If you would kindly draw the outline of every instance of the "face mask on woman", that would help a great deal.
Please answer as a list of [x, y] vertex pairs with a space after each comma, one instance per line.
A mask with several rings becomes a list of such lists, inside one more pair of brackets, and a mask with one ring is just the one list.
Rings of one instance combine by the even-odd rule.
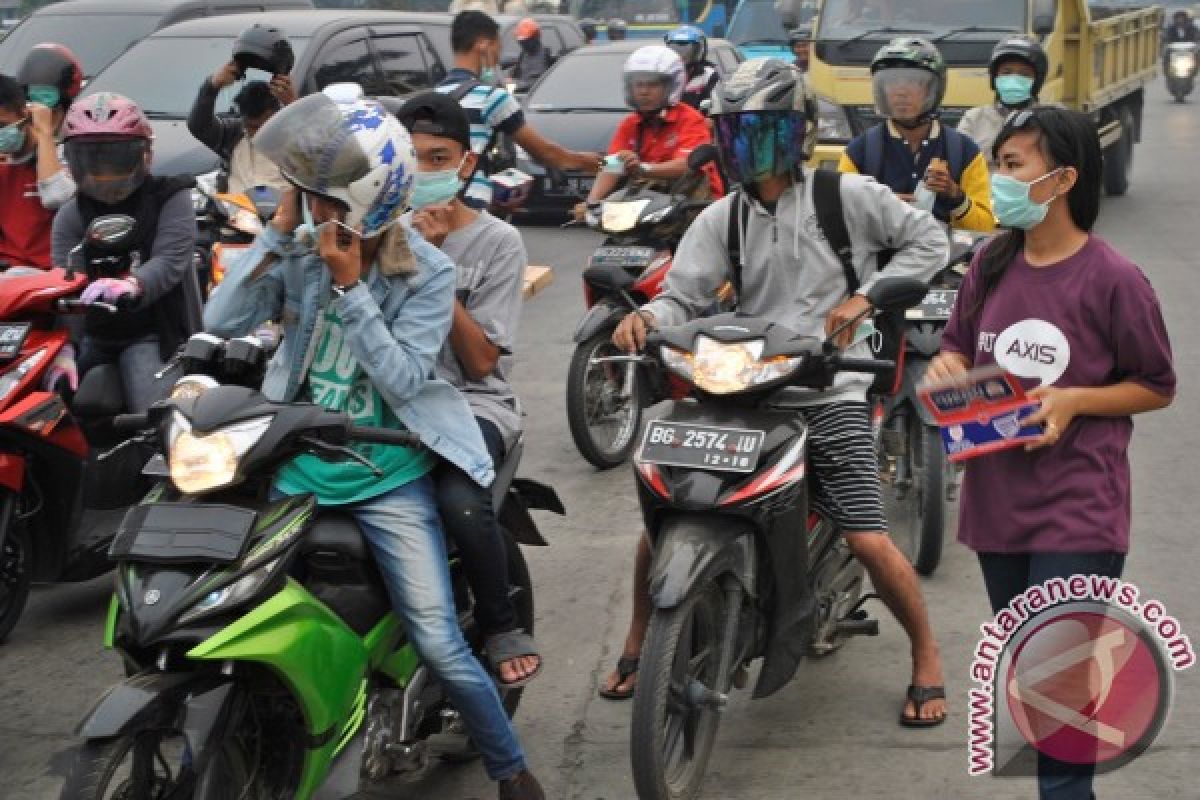
[[1029, 102], [1032, 98], [1034, 79], [1023, 75], [999, 75], [995, 82], [996, 91], [1001, 103], [1007, 106], [1018, 106]]
[[24, 127], [27, 120], [21, 120], [17, 122], [0, 128], [0, 154], [5, 154], [10, 155], [18, 153], [22, 150], [25, 144], [26, 133]]
[[466, 158], [465, 153], [458, 166], [450, 169], [431, 172], [419, 172], [415, 174], [410, 204], [415, 211], [431, 205], [448, 204], [460, 191], [464, 182], [459, 173]]
[[1046, 217], [1050, 204], [1058, 195], [1043, 203], [1035, 203], [1030, 197], [1031, 190], [1034, 185], [1061, 172], [1063, 168], [1058, 168], [1033, 181], [1027, 183], [1003, 174], [992, 174], [991, 179], [991, 192], [993, 211], [999, 224], [1003, 227], [1014, 229], [1029, 230], [1040, 224]]

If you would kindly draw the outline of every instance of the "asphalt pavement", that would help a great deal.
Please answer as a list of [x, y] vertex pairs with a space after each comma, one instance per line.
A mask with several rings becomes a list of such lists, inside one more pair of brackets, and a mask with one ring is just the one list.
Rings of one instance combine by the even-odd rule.
[[[583, 309], [579, 272], [598, 235], [576, 229], [525, 227], [531, 262], [554, 267], [555, 283], [528, 303], [522, 324], [516, 384], [528, 413], [526, 454], [521, 473], [554, 485], [569, 510], [565, 519], [541, 513], [537, 520], [551, 547], [526, 550], [536, 584], [537, 634], [546, 659], [545, 671], [526, 692], [517, 725], [533, 768], [554, 800], [628, 800], [634, 796], [628, 765], [630, 704], [599, 699], [593, 690], [617, 659], [628, 615], [630, 574], [639, 521], [629, 468], [597, 473], [578, 456], [569, 437], [564, 409], [564, 380], [572, 349], [571, 332]], [[760, 800], [780, 798], [1035, 798], [1033, 779], [971, 778], [966, 769], [968, 664], [989, 609], [974, 556], [953, 542], [936, 574], [922, 582], [945, 661], [951, 710], [948, 724], [931, 730], [904, 730], [895, 721], [910, 674], [906, 638], [881, 606], [881, 636], [855, 639], [830, 659], [806, 661], [791, 685], [765, 702], [737, 692], [725, 712], [703, 797]], [[1136, 152], [1135, 179], [1128, 197], [1106, 199], [1097, 231], [1144, 268], [1164, 306], [1180, 379], [1179, 397], [1170, 409], [1138, 419], [1133, 450], [1135, 498], [1133, 545], [1125, 575], [1179, 618], [1185, 632], [1200, 643], [1200, 601], [1195, 521], [1200, 515], [1196, 478], [1200, 400], [1193, 391], [1200, 360], [1189, 345], [1200, 336], [1196, 187], [1200, 180], [1200, 99], [1176, 106], [1157, 84], [1148, 92], [1143, 140]], [[78, 720], [105, 688], [122, 677], [118, 656], [102, 648], [102, 626], [111, 580], [104, 578], [82, 585], [37, 588], [23, 620], [0, 653], [0, 799], [41, 800], [57, 797]], [[1166, 728], [1150, 751], [1122, 770], [1099, 778], [1095, 791], [1100, 798], [1200, 798], [1193, 771], [1200, 751], [1200, 671], [1178, 674], [1175, 703]], [[437, 766], [420, 782], [395, 784], [373, 798], [494, 798], [480, 765]]]

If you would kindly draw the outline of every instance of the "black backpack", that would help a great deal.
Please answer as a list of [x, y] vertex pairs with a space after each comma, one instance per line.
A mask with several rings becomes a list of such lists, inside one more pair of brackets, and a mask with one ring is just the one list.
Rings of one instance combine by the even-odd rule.
[[[820, 169], [813, 172], [813, 198], [818, 224], [828, 244], [842, 265], [847, 285], [847, 296], [853, 295], [861, 285], [854, 266], [851, 239], [844, 218], [841, 194], [841, 174], [830, 170]], [[902, 313], [880, 313], [874, 319], [879, 335], [871, 341], [874, 358], [896, 361], [896, 368], [888, 373], [876, 374], [869, 392], [877, 394], [894, 394], [899, 391], [903, 373], [904, 331], [904, 317]], [[727, 246], [732, 267], [731, 280], [736, 294], [740, 295], [742, 269], [741, 232], [748, 222], [749, 210], [738, 189], [733, 192], [727, 232]], [[887, 251], [880, 253], [880, 270], [890, 261], [893, 253]]]

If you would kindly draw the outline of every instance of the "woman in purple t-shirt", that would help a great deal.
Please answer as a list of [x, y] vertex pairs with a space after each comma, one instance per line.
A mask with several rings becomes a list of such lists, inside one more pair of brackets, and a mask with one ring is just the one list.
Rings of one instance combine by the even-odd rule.
[[[993, 208], [1006, 232], [992, 240], [965, 277], [938, 355], [926, 375], [930, 381], [950, 380], [972, 368], [998, 364], [1021, 379], [1043, 406], [1029, 421], [1044, 424], [1044, 436], [1030, 444], [968, 461], [961, 493], [959, 539], [978, 554], [992, 609], [997, 612], [1026, 589], [1052, 578], [1079, 574], [1120, 575], [1128, 549], [1131, 508], [1128, 451], [1133, 414], [1163, 408], [1172, 401], [1175, 380], [1168, 337], [1155, 293], [1139, 268], [1090, 231], [1098, 214], [1103, 170], [1101, 150], [1094, 124], [1086, 115], [1055, 108], [1039, 107], [1012, 115], [997, 138], [994, 149], [998, 169], [992, 179]], [[1039, 753], [1039, 783], [1041, 798], [1089, 798], [1094, 768], [1058, 762]]]

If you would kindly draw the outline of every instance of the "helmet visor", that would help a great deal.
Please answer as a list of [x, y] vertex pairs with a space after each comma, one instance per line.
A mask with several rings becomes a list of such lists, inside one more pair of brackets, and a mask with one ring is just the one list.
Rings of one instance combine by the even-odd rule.
[[667, 41], [666, 43], [669, 48], [678, 54], [685, 65], [690, 65], [700, 60], [700, 54], [701, 46], [698, 42], [686, 41]]
[[936, 91], [937, 77], [929, 71], [917, 68], [900, 67], [881, 69], [873, 75], [874, 103], [879, 114], [888, 119], [907, 121], [915, 120], [933, 111], [937, 100]]
[[788, 174], [806, 160], [804, 151], [807, 122], [804, 113], [793, 111], [789, 112], [745, 112], [714, 117], [718, 149], [726, 172], [737, 182], [748, 183], [775, 176]]
[[101, 202], [111, 204], [122, 201], [138, 188], [145, 179], [148, 141], [138, 138], [108, 139], [89, 137], [77, 137], [65, 141], [65, 154], [71, 173], [81, 192]]
[[383, 125], [385, 113], [379, 105], [344, 118], [336, 102], [319, 91], [282, 108], [259, 130], [254, 139], [255, 148], [279, 167], [284, 177], [308, 192], [329, 195], [331, 189], [345, 188], [370, 171], [370, 160], [353, 134], [357, 131]]

